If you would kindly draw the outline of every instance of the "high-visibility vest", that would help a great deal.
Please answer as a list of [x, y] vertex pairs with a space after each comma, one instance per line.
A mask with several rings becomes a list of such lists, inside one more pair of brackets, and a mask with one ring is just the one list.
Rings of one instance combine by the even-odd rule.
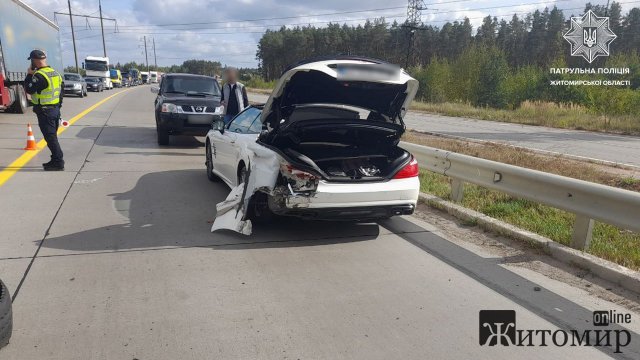
[[35, 105], [57, 105], [60, 101], [60, 93], [62, 90], [62, 78], [59, 73], [49, 66], [38, 69], [34, 74], [41, 74], [47, 80], [47, 87], [39, 93], [32, 94], [32, 103]]

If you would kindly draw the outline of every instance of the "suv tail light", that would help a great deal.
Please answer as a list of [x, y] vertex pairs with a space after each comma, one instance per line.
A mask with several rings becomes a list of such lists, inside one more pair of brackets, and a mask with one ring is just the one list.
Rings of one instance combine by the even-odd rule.
[[412, 155], [411, 161], [406, 165], [399, 171], [397, 172], [393, 178], [394, 179], [401, 179], [415, 177], [419, 176], [419, 168], [417, 160]]

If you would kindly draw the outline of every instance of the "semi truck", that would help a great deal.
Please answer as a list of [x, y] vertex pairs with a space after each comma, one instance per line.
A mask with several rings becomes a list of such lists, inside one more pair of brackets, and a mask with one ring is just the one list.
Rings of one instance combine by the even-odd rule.
[[27, 72], [29, 65], [28, 57], [30, 52], [35, 49], [43, 50], [46, 54], [48, 64], [59, 72], [63, 72], [62, 55], [59, 38], [59, 28], [50, 20], [20, 0], [0, 0], [0, 110], [18, 113], [24, 113], [28, 106], [28, 99], [22, 84]]
[[84, 66], [86, 73], [86, 77], [95, 77], [100, 78], [103, 82], [105, 89], [113, 89], [113, 83], [111, 80], [111, 75], [109, 65], [109, 57], [87, 56], [84, 61]]

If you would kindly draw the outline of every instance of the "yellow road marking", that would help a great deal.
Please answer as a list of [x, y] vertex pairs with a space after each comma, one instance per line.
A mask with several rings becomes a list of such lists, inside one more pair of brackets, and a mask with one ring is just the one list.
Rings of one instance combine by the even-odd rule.
[[[37, 150], [26, 151], [8, 166], [0, 171], [0, 186], [4, 185], [9, 179], [32, 159], [44, 148], [46, 147], [46, 141], [43, 139], [37, 143]], [[120, 94], [130, 90], [131, 89], [126, 89], [105, 98], [86, 109], [69, 120], [69, 125], [72, 125], [92, 111], [112, 98]], [[57, 133], [60, 134], [68, 128], [63, 127], [59, 127]]]

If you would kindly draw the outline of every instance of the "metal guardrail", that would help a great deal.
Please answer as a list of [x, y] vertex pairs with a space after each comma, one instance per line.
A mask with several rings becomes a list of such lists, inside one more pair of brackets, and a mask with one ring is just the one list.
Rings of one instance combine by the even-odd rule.
[[524, 168], [411, 143], [401, 142], [400, 146], [409, 151], [416, 157], [421, 168], [452, 178], [452, 199], [456, 202], [462, 201], [465, 182], [506, 193], [512, 196], [529, 200], [576, 214], [571, 247], [586, 250], [591, 240], [594, 220], [617, 226], [624, 229], [640, 232], [640, 193]]

